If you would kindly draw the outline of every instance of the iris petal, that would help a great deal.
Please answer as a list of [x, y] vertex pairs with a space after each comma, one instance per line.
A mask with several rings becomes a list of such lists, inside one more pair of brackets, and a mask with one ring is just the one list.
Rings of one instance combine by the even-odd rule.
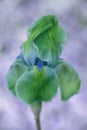
[[40, 71], [37, 67], [38, 66], [33, 66], [29, 68], [28, 68], [19, 79], [16, 84], [16, 93], [18, 97], [19, 98], [23, 101], [29, 104], [31, 104], [37, 101], [50, 101], [57, 93], [58, 84], [58, 80], [56, 75], [54, 69], [51, 68], [46, 66], [47, 67], [43, 67]]

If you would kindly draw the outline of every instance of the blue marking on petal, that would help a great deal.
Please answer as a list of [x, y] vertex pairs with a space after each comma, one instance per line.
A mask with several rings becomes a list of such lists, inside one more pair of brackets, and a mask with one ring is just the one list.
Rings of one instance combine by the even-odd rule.
[[48, 62], [44, 61], [42, 61], [37, 57], [36, 56], [35, 63], [34, 65], [38, 66], [38, 69], [41, 70], [43, 66], [48, 66]]
[[37, 65], [39, 70], [41, 70], [44, 65], [42, 61], [39, 61]]
[[37, 65], [40, 60], [37, 56], [35, 60], [35, 65]]

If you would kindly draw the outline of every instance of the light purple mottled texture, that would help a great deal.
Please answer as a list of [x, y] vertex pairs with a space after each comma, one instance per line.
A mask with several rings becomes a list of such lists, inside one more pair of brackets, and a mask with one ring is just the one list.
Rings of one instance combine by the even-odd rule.
[[72, 0], [74, 1], [66, 0], [31, 0], [0, 0], [0, 130], [35, 130], [35, 125], [34, 118], [29, 106], [28, 105], [21, 102], [12, 95], [7, 88], [6, 79], [6, 75], [11, 64], [19, 53], [19, 48], [22, 42], [26, 39], [27, 35], [27, 30], [32, 23], [34, 21], [42, 15], [51, 14], [57, 15], [59, 18], [60, 23], [65, 29], [68, 35], [67, 43], [65, 44], [63, 52], [61, 56], [63, 58], [67, 61], [72, 64], [79, 74], [82, 81], [80, 93], [71, 98], [70, 100], [66, 102], [62, 102], [60, 96], [60, 92], [58, 92], [58, 94], [51, 102], [47, 103], [43, 103], [43, 106], [41, 116], [41, 122], [42, 130], [87, 130], [87, 0]]

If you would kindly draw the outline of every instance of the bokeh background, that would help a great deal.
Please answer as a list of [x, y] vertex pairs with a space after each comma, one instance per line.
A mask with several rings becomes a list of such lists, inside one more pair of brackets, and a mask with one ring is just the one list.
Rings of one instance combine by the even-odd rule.
[[57, 95], [51, 102], [47, 103], [43, 103], [43, 106], [41, 114], [41, 122], [42, 130], [87, 130], [87, 0], [0, 0], [0, 130], [35, 130], [35, 125], [34, 118], [29, 106], [26, 104], [17, 99], [11, 94], [7, 88], [6, 79], [6, 75], [10, 66], [15, 59], [17, 55], [18, 55], [20, 50], [19, 48], [22, 43], [26, 40], [27, 36], [27, 29], [31, 26], [32, 22], [33, 22], [41, 16], [48, 14], [53, 14], [59, 17], [60, 25], [62, 25], [63, 26], [67, 33], [68, 38], [63, 50], [61, 57], [73, 65], [73, 66], [77, 71], [80, 76], [82, 82], [81, 86], [80, 93], [72, 97], [69, 101], [65, 102], [62, 102], [60, 97], [60, 93], [59, 91]]

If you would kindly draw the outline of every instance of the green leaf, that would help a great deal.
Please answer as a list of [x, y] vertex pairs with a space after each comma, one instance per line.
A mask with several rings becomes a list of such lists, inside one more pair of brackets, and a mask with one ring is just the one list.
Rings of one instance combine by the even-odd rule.
[[7, 82], [9, 90], [15, 95], [16, 95], [15, 89], [15, 85], [20, 76], [21, 76], [26, 69], [27, 68], [25, 64], [22, 60], [23, 59], [17, 59], [11, 66], [8, 72], [7, 77]]
[[59, 62], [59, 63], [57, 67], [56, 66], [56, 71], [58, 76], [59, 84], [61, 92], [62, 100], [68, 100], [70, 97], [79, 92], [80, 86], [80, 84], [81, 82], [77, 73], [73, 68], [72, 66], [67, 63], [63, 61]]
[[16, 84], [16, 93], [19, 98], [23, 101], [29, 104], [31, 104], [37, 101], [48, 101], [52, 99], [52, 97], [54, 97], [55, 96], [57, 92], [58, 82], [57, 78], [55, 74], [55, 71], [52, 69], [48, 67], [43, 67], [43, 69], [41, 70], [37, 70], [39, 69], [35, 66], [31, 67], [25, 71], [21, 77], [19, 79]]

